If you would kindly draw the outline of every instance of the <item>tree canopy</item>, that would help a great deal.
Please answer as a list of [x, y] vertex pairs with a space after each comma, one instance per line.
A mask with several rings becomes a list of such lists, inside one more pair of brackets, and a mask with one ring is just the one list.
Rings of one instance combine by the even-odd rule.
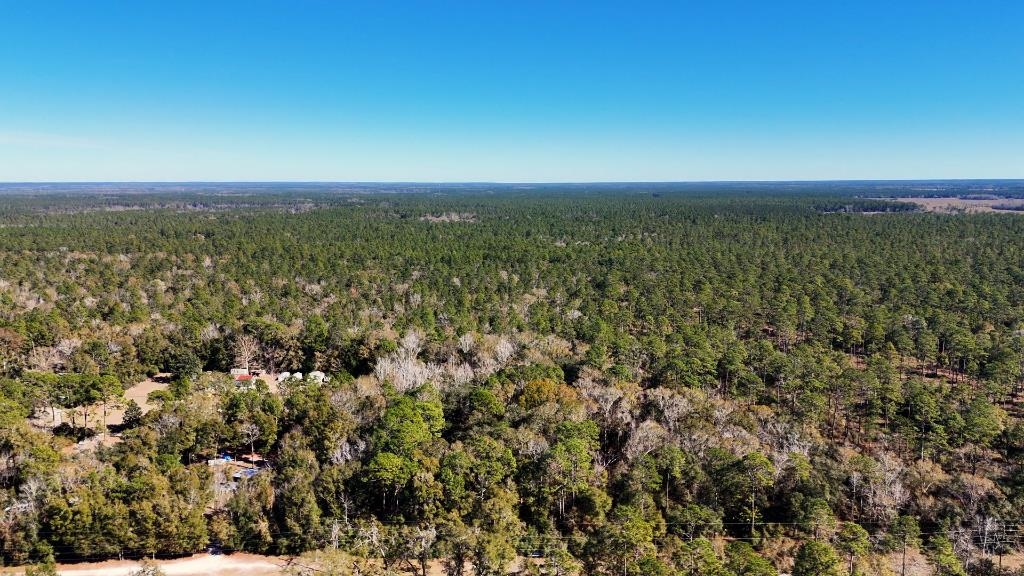
[[[325, 549], [341, 563], [423, 574], [437, 564], [449, 574], [504, 574], [512, 564], [553, 574], [705, 574], [749, 576], [862, 573], [916, 547], [940, 573], [957, 574], [1018, 546], [1014, 519], [1024, 516], [1020, 401], [1024, 344], [1024, 218], [1014, 214], [935, 214], [886, 199], [883, 188], [764, 189], [754, 186], [444, 187], [381, 189], [310, 187], [277, 191], [224, 185], [180, 192], [5, 194], [0, 210], [0, 557], [4, 564], [189, 553], [211, 545], [260, 553], [293, 554]], [[124, 390], [157, 373], [169, 383], [144, 402], [124, 399]], [[271, 374], [241, 386], [224, 374], [234, 367]], [[121, 406], [122, 424], [108, 425], [105, 415]]]

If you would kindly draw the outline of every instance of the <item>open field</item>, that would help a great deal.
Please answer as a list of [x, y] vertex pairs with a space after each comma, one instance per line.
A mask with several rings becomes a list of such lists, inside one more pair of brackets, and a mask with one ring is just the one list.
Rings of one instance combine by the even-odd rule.
[[123, 405], [114, 408], [108, 409], [106, 419], [107, 425], [120, 425], [123, 421], [124, 409], [127, 402], [133, 400], [139, 405], [144, 415], [156, 407], [148, 401], [148, 395], [152, 392], [159, 390], [166, 390], [171, 374], [158, 374], [155, 376], [147, 379], [125, 390], [124, 397], [125, 401]]
[[1003, 212], [1012, 213], [1016, 210], [1007, 210], [999, 207], [1011, 206], [1024, 208], [1024, 199], [1014, 198], [1005, 198], [979, 199], [955, 197], [900, 197], [892, 200], [916, 204], [929, 212], [948, 213], [965, 212], [969, 213], [992, 212]]

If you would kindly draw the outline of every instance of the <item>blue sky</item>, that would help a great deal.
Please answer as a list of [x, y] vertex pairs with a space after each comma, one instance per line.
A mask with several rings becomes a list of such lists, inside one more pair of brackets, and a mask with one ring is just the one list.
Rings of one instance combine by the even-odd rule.
[[198, 2], [0, 1], [0, 181], [139, 180], [540, 181], [725, 180], [888, 178], [1024, 178], [1024, 2], [871, 1], [559, 2]]

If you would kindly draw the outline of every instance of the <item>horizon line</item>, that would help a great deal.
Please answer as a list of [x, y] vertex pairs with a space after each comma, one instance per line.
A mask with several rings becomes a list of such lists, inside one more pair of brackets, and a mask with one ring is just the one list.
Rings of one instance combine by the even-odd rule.
[[982, 178], [884, 178], [878, 179], [864, 178], [784, 179], [718, 179], [696, 180], [552, 180], [548, 181], [510, 180], [309, 180], [126, 180], [22, 180], [0, 181], [0, 186], [19, 185], [99, 185], [103, 184], [132, 185], [257, 184], [382, 185], [547, 185], [678, 184], [790, 184], [813, 183], [946, 183], [969, 182], [1024, 182], [1024, 177], [984, 177]]

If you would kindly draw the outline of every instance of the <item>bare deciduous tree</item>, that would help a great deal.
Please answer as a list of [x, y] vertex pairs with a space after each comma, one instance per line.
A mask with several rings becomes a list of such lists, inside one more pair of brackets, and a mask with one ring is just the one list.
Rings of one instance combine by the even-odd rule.
[[461, 336], [458, 341], [458, 349], [464, 354], [468, 354], [473, 351], [476, 345], [476, 342], [472, 334], [466, 333]]
[[255, 454], [254, 445], [255, 440], [260, 437], [261, 431], [258, 425], [252, 422], [246, 422], [239, 428], [244, 441], [250, 445], [250, 454]]
[[234, 344], [235, 362], [247, 370], [250, 368], [250, 364], [255, 358], [259, 352], [260, 348], [260, 343], [254, 336], [246, 334], [240, 334], [235, 339]]
[[516, 353], [516, 347], [514, 343], [504, 338], [502, 338], [495, 348], [495, 358], [500, 364], [504, 364], [510, 360]]
[[650, 453], [665, 444], [668, 435], [665, 429], [657, 423], [650, 420], [646, 420], [639, 425], [630, 435], [625, 448], [625, 455], [628, 461], [633, 461]]

